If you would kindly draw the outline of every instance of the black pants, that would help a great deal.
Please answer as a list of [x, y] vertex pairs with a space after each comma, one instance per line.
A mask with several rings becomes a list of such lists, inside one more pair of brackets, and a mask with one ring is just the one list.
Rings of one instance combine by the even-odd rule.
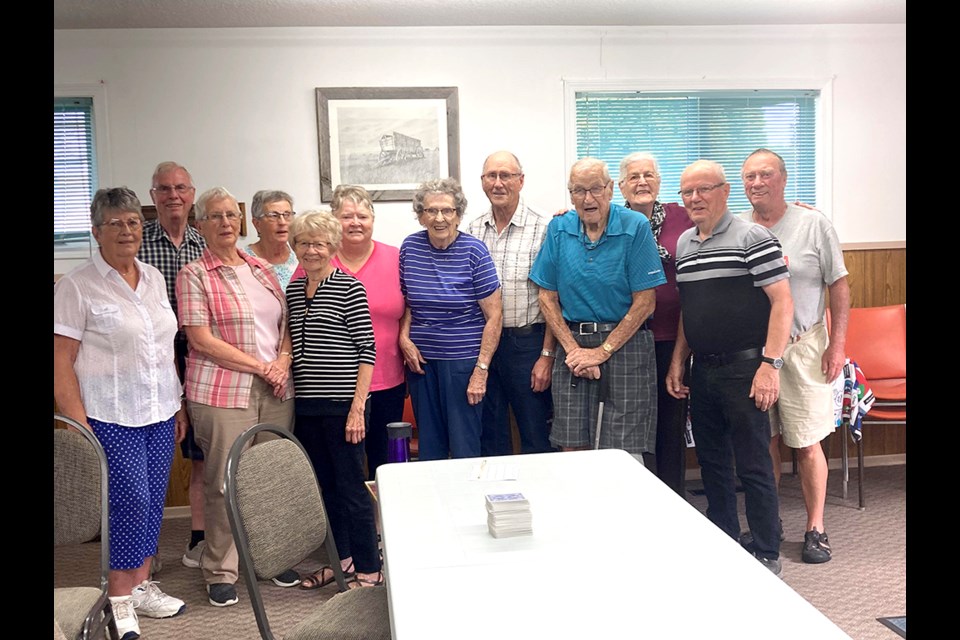
[[[686, 445], [684, 436], [688, 403], [688, 399], [677, 399], [667, 393], [665, 380], [676, 341], [656, 341], [655, 345], [657, 374], [657, 389], [658, 415], [656, 442], [656, 474], [663, 482], [681, 496], [685, 496]], [[688, 383], [689, 372], [685, 366], [684, 379]]]

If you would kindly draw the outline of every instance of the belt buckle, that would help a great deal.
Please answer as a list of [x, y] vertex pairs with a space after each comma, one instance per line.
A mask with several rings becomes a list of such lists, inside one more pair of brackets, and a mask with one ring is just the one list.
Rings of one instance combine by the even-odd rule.
[[[597, 328], [598, 324], [597, 322], [580, 322], [578, 329], [578, 334], [582, 336], [585, 335], [590, 335], [594, 334], [598, 332]], [[592, 330], [585, 332], [584, 329], [585, 326], [592, 327]]]

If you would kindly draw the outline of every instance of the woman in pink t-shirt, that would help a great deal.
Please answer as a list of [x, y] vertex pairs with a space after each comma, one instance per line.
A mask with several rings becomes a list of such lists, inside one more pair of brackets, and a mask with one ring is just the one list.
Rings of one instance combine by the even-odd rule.
[[369, 193], [361, 186], [341, 185], [335, 189], [331, 205], [333, 214], [340, 220], [343, 228], [341, 247], [331, 263], [361, 281], [366, 289], [375, 334], [376, 360], [371, 387], [371, 413], [365, 441], [369, 479], [374, 480], [377, 466], [387, 462], [387, 441], [386, 424], [402, 420], [406, 389], [403, 360], [398, 344], [400, 321], [404, 311], [404, 299], [401, 293], [399, 278], [399, 249], [373, 240], [374, 209]]

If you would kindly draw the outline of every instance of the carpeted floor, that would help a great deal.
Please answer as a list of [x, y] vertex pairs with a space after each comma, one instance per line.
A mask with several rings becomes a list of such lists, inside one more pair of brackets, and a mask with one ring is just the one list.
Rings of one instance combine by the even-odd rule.
[[[787, 540], [782, 544], [783, 579], [855, 640], [895, 640], [899, 635], [876, 620], [881, 617], [896, 617], [906, 615], [906, 465], [867, 468], [865, 478], [866, 510], [857, 510], [856, 469], [851, 469], [851, 496], [846, 500], [841, 499], [840, 471], [830, 472], [825, 522], [834, 552], [832, 561], [818, 566], [800, 562], [805, 516], [798, 478], [784, 474], [781, 489], [781, 512]], [[228, 609], [209, 606], [199, 570], [183, 567], [179, 560], [189, 535], [189, 518], [165, 519], [159, 544], [163, 568], [157, 577], [163, 590], [188, 602], [187, 612], [175, 618], [162, 620], [140, 619], [144, 640], [257, 639], [259, 634], [242, 578], [237, 585], [241, 603]], [[293, 588], [283, 589], [265, 582], [262, 589], [274, 634], [278, 638], [317, 603], [335, 595], [335, 584], [314, 592]], [[54, 586], [95, 584], [98, 545], [90, 544], [56, 549]], [[311, 558], [297, 568], [302, 573], [315, 569], [327, 558]], [[771, 638], [789, 638], [790, 620], [783, 620], [783, 630], [771, 630]], [[688, 500], [702, 512], [706, 509], [706, 498], [688, 493]], [[736, 638], [735, 630], [717, 632], [716, 638]], [[677, 615], [695, 615], [695, 607], [684, 607]], [[494, 637], [506, 638], [501, 628]], [[687, 486], [692, 489], [700, 483], [692, 481]]]

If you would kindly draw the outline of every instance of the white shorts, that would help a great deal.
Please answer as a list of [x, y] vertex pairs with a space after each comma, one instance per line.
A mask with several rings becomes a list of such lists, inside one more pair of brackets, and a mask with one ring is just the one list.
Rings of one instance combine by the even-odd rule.
[[834, 412], [833, 386], [825, 377], [821, 369], [822, 357], [829, 343], [829, 337], [824, 323], [819, 323], [787, 345], [783, 355], [784, 364], [780, 372], [780, 398], [769, 410], [772, 436], [781, 435], [783, 441], [789, 448], [803, 448], [819, 442], [835, 429]]

